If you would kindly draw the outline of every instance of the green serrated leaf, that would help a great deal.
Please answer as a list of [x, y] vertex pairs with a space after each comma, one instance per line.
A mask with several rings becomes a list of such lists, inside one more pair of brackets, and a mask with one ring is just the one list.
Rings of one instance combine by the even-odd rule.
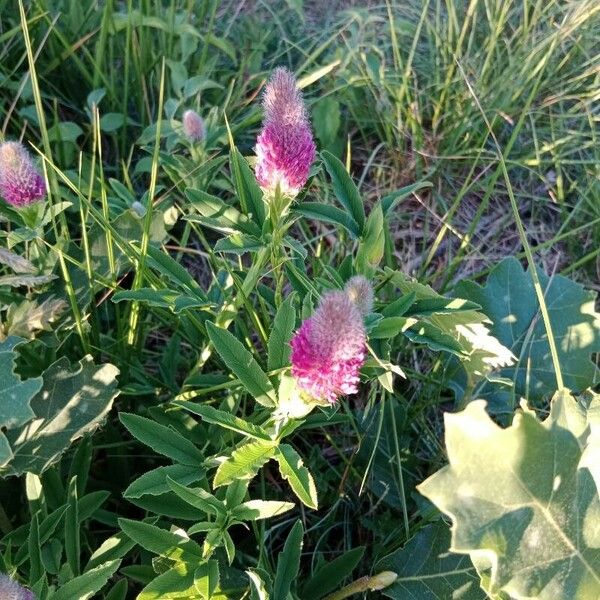
[[200, 600], [201, 597], [195, 586], [193, 568], [184, 563], [177, 563], [175, 566], [160, 575], [147, 584], [137, 597], [137, 600]]
[[264, 247], [263, 243], [255, 237], [241, 234], [233, 234], [224, 238], [218, 239], [213, 249], [217, 252], [230, 253], [240, 255], [249, 252], [256, 252]]
[[491, 595], [503, 593], [511, 597], [562, 600], [574, 599], [591, 600], [600, 596], [600, 497], [591, 472], [582, 458], [581, 433], [577, 425], [575, 433], [564, 426], [570, 422], [563, 415], [575, 412], [576, 400], [565, 390], [554, 395], [549, 418], [541, 422], [525, 407], [517, 412], [511, 427], [501, 429], [487, 414], [484, 400], [473, 401], [463, 412], [445, 415], [445, 438], [449, 464], [421, 484], [417, 489], [453, 520], [451, 551], [470, 555], [479, 572], [484, 574], [485, 589]]
[[204, 457], [198, 448], [186, 438], [175, 430], [146, 418], [127, 413], [119, 413], [119, 419], [134, 437], [157, 452], [170, 458], [174, 461], [185, 465], [199, 467], [204, 463]]
[[210, 600], [218, 587], [220, 579], [219, 568], [219, 563], [215, 560], [209, 560], [198, 567], [194, 573], [194, 585], [203, 600]]
[[260, 237], [261, 231], [255, 222], [252, 221], [245, 215], [232, 206], [228, 205], [219, 198], [200, 190], [188, 189], [186, 194], [200, 215], [188, 215], [186, 219], [192, 221], [197, 221], [211, 228], [221, 232], [230, 233], [240, 232], [253, 236]]
[[166, 478], [171, 478], [177, 482], [184, 485], [196, 482], [204, 477], [204, 470], [196, 466], [192, 466], [177, 464], [159, 467], [145, 473], [132, 482], [123, 493], [124, 498], [139, 498], [146, 495], [159, 495], [167, 492], [171, 489]]
[[[427, 314], [418, 319], [416, 323], [403, 332], [405, 336], [414, 341], [428, 344], [432, 349], [446, 351], [457, 356], [472, 385], [488, 376], [494, 371], [511, 364], [515, 360], [512, 352], [490, 333], [488, 317], [482, 312], [475, 310], [448, 311], [443, 305], [440, 312], [433, 312], [429, 310]], [[427, 306], [427, 302], [436, 302], [443, 304], [450, 300], [440, 295], [430, 287], [419, 283], [399, 272], [386, 269], [386, 274], [392, 283], [397, 286], [404, 295], [411, 295], [415, 302], [426, 302], [423, 306]], [[470, 296], [468, 300], [477, 300]]]
[[340, 103], [332, 96], [326, 96], [319, 99], [316, 104], [312, 109], [312, 115], [316, 133], [321, 143], [321, 147], [326, 147], [332, 144], [335, 140], [340, 126], [341, 116]]
[[289, 502], [260, 500], [250, 500], [235, 507], [232, 512], [232, 517], [238, 520], [245, 521], [251, 521], [269, 518], [280, 515], [294, 508], [294, 504]]
[[328, 151], [322, 151], [321, 157], [332, 180], [334, 192], [337, 198], [349, 214], [358, 225], [360, 235], [363, 231], [366, 219], [363, 202], [358, 189], [341, 161]]
[[[147, 257], [148, 265], [155, 269], [164, 278], [166, 278], [184, 288], [200, 299], [206, 301], [206, 296], [198, 284], [188, 271], [169, 255], [164, 252], [159, 248], [149, 245], [147, 249], [148, 256]], [[138, 248], [140, 246], [133, 245]]]
[[91, 556], [86, 567], [86, 572], [106, 562], [122, 558], [135, 546], [135, 542], [129, 539], [123, 532], [120, 532], [106, 539], [94, 552]]
[[272, 596], [271, 595], [272, 582], [270, 579], [269, 574], [259, 569], [248, 569], [246, 572], [251, 584], [251, 600], [271, 600]]
[[172, 403], [186, 410], [200, 416], [206, 422], [216, 424], [224, 428], [234, 431], [243, 435], [252, 437], [260, 440], [271, 441], [271, 438], [267, 432], [259, 426], [244, 420], [231, 414], [208, 405], [203, 405], [188, 401], [175, 401]]
[[227, 366], [238, 378], [257, 402], [267, 407], [274, 407], [276, 403], [273, 386], [250, 352], [227, 330], [218, 327], [208, 321], [206, 325], [208, 334], [216, 350]]
[[290, 444], [282, 444], [276, 449], [275, 458], [279, 465], [280, 472], [283, 478], [287, 480], [297, 497], [307, 506], [314, 509], [318, 509], [318, 502], [316, 489], [314, 481], [308, 469], [304, 465], [300, 456]]
[[255, 440], [244, 444], [232, 452], [231, 456], [221, 463], [216, 472], [213, 483], [214, 487], [218, 487], [229, 484], [238, 479], [252, 479], [266, 462], [274, 456], [276, 449], [275, 442], [270, 442], [259, 440]]
[[8, 275], [0, 277], [0, 286], [19, 287], [23, 286], [34, 287], [48, 283], [56, 278], [56, 276], [51, 274], [47, 275], [37, 275], [19, 274], [17, 275]]
[[398, 203], [415, 192], [420, 190], [420, 189], [432, 187], [433, 183], [426, 181], [421, 181], [401, 188], [383, 197], [381, 202], [384, 215], [386, 215], [395, 209]]
[[202, 551], [199, 545], [192, 540], [184, 536], [155, 526], [148, 523], [126, 519], [119, 519], [119, 525], [125, 534], [133, 540], [140, 546], [148, 551], [172, 560], [188, 562], [200, 561], [202, 557]]
[[481, 306], [470, 301], [459, 298], [450, 298], [442, 297], [436, 298], [432, 297], [415, 300], [404, 312], [405, 316], [410, 316], [417, 315], [422, 317], [437, 314], [439, 315], [470, 311], [476, 311], [481, 309]]
[[296, 321], [295, 300], [295, 294], [290, 294], [284, 301], [279, 308], [273, 322], [273, 326], [268, 341], [268, 367], [269, 371], [274, 371], [288, 366], [291, 349], [290, 344]]
[[242, 207], [251, 217], [256, 225], [261, 228], [266, 218], [265, 208], [262, 191], [259, 186], [254, 175], [247, 162], [238, 150], [233, 146], [230, 153], [230, 165], [236, 191]]
[[293, 213], [301, 215], [306, 218], [338, 225], [344, 228], [351, 234], [354, 239], [358, 238], [360, 234], [360, 228], [356, 221], [345, 211], [334, 206], [316, 202], [303, 202], [293, 208]]
[[120, 566], [120, 560], [114, 560], [102, 564], [72, 579], [59, 588], [56, 592], [51, 595], [51, 600], [72, 600], [76, 598], [79, 600], [86, 600], [90, 598], [104, 586], [114, 574]]
[[126, 578], [120, 578], [110, 590], [106, 593], [105, 600], [126, 600], [128, 589], [128, 582]]
[[286, 599], [290, 591], [291, 585], [297, 579], [300, 562], [300, 558], [303, 542], [304, 529], [301, 521], [298, 519], [292, 528], [287, 538], [282, 551], [278, 557], [277, 567], [273, 587], [273, 598], [282, 599]]
[[9, 250], [9, 249], [0, 247], [0, 263], [8, 266], [16, 273], [22, 274], [25, 273], [31, 274], [37, 271], [36, 267], [28, 260], [21, 256]]
[[364, 274], [369, 278], [373, 275], [376, 269], [383, 258], [385, 245], [385, 221], [381, 205], [381, 203], [377, 203], [372, 209], [366, 221], [363, 232], [356, 259], [356, 265], [357, 271]]
[[398, 316], [392, 317], [385, 317], [377, 322], [369, 332], [369, 339], [388, 339], [394, 337], [400, 333], [407, 331], [411, 327], [415, 325], [418, 321], [417, 319]]
[[32, 339], [37, 331], [52, 331], [51, 324], [58, 319], [58, 318], [66, 308], [67, 304], [63, 299], [50, 297], [40, 303], [36, 300], [23, 300], [20, 302], [9, 305], [6, 315], [4, 330], [10, 336], [15, 336]]
[[151, 306], [170, 309], [177, 313], [184, 309], [197, 308], [207, 306], [207, 302], [194, 296], [182, 296], [181, 292], [167, 289], [161, 289], [141, 288], [136, 290], [123, 290], [115, 293], [112, 299], [115, 302], [129, 301], [138, 302]]
[[168, 484], [170, 489], [186, 503], [204, 512], [218, 516], [224, 516], [226, 513], [226, 508], [223, 502], [218, 499], [208, 492], [201, 488], [188, 488], [168, 477]]

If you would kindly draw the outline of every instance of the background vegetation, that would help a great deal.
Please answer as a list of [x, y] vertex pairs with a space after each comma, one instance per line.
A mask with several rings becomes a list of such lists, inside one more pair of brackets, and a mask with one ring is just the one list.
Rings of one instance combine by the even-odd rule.
[[[523, 227], [548, 295], [553, 324], [566, 336], [586, 322], [591, 341], [578, 347], [558, 337], [563, 365], [584, 365], [566, 385], [577, 392], [596, 383], [600, 334], [594, 304], [600, 273], [600, 149], [598, 128], [600, 91], [600, 5], [594, 0], [426, 0], [409, 2], [168, 0], [34, 0], [0, 2], [0, 129], [4, 139], [22, 139], [44, 156], [52, 206], [40, 235], [33, 235], [6, 204], [0, 204], [2, 248], [25, 257], [35, 271], [4, 256], [1, 277], [34, 278], [0, 282], [0, 353], [5, 381], [31, 382], [32, 410], [45, 410], [40, 390], [52, 390], [56, 399], [41, 432], [7, 434], [9, 448], [0, 485], [0, 519], [4, 568], [32, 587], [45, 572], [48, 585], [61, 585], [115, 558], [123, 561], [99, 576], [110, 583], [91, 592], [104, 599], [134, 598], [165, 566], [128, 526], [149, 516], [151, 525], [189, 527], [198, 517], [162, 480], [150, 495], [130, 484], [156, 467], [178, 467], [179, 483], [194, 484], [194, 449], [231, 450], [238, 435], [203, 422], [168, 403], [186, 399], [250, 416], [251, 404], [209, 342], [206, 323], [237, 294], [249, 265], [248, 254], [224, 253], [200, 206], [185, 192], [192, 187], [237, 204], [239, 177], [229, 158], [231, 140], [243, 156], [251, 156], [262, 115], [259, 96], [272, 68], [283, 64], [297, 74], [306, 99], [319, 148], [341, 159], [354, 179], [368, 213], [380, 199], [389, 208], [376, 287], [382, 305], [411, 292], [409, 277], [386, 281], [385, 268], [414, 278], [442, 295], [468, 298], [492, 317], [497, 280], [518, 306], [531, 306], [531, 316], [510, 347], [499, 325], [491, 331], [523, 361], [509, 377], [518, 383], [507, 395], [458, 375], [446, 338], [403, 336], [380, 340], [391, 363], [402, 368], [392, 387], [375, 383], [393, 374], [376, 371], [358, 396], [343, 399], [333, 414], [316, 411], [293, 435], [293, 444], [314, 477], [319, 497], [318, 512], [298, 504], [290, 513], [230, 530], [237, 553], [229, 570], [221, 569], [220, 597], [241, 597], [249, 585], [244, 570], [276, 574], [279, 555], [298, 518], [303, 522], [304, 540], [293, 597], [317, 598], [359, 577], [407, 564], [427, 548], [449, 548], [449, 530], [438, 527], [440, 514], [414, 487], [447, 462], [442, 414], [478, 396], [496, 403], [495, 419], [505, 423], [523, 395], [545, 416], [555, 384], [534, 370], [550, 358], [537, 356], [535, 342], [543, 337], [519, 226]], [[345, 228], [305, 212], [292, 231], [307, 253], [303, 262], [317, 293], [344, 278], [357, 243]], [[264, 358], [275, 311], [268, 271], [261, 282], [222, 320], [255, 356]], [[297, 501], [275, 468], [267, 466], [252, 483], [253, 497]], [[191, 145], [180, 133], [181, 114], [190, 107], [204, 117], [208, 133], [203, 145]], [[328, 173], [318, 162], [304, 200], [336, 205]], [[395, 589], [396, 598], [452, 598], [443, 587]], [[160, 429], [146, 429], [151, 421], [189, 441], [187, 459], [170, 447]], [[52, 423], [69, 414], [71, 427], [57, 435]], [[304, 289], [290, 271], [285, 292]], [[296, 303], [298, 317], [309, 314], [310, 302]], [[471, 563], [451, 566], [477, 578]], [[397, 564], [386, 558], [400, 548], [406, 552]], [[129, 295], [131, 291], [151, 288], [163, 294]]]

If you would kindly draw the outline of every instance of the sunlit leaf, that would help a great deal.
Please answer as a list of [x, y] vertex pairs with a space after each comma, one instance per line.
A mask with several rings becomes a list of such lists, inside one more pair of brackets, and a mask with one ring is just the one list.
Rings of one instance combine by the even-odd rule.
[[[530, 273], [524, 270], [515, 258], [507, 258], [494, 268], [483, 287], [471, 281], [462, 281], [456, 287], [455, 294], [478, 303], [493, 323], [489, 327], [491, 334], [517, 357], [516, 365], [503, 367], [497, 374], [513, 383], [514, 388], [500, 387], [493, 383], [486, 383], [476, 392], [476, 396], [488, 400], [496, 409], [512, 410], [522, 395], [534, 403], [550, 397], [556, 387], [556, 379], [545, 328], [539, 309]], [[600, 373], [590, 356], [600, 350], [600, 315], [594, 308], [596, 294], [586, 290], [579, 284], [559, 275], [549, 277], [538, 269], [538, 273], [545, 298], [565, 386], [578, 393], [600, 381]], [[465, 380], [457, 373], [454, 377], [454, 387], [460, 392], [465, 386]]]
[[118, 392], [116, 388], [116, 378], [119, 372], [112, 364], [95, 365], [89, 356], [72, 367], [66, 358], [59, 359], [43, 373], [43, 386], [31, 401], [30, 405], [35, 415], [34, 419], [21, 428], [7, 431], [6, 436], [11, 444], [14, 457], [3, 469], [5, 474], [20, 474], [27, 471], [36, 474], [40, 474], [60, 457], [73, 441], [94, 430], [99, 426], [112, 406], [113, 401]]
[[578, 403], [566, 390], [554, 395], [550, 415], [540, 422], [534, 413], [524, 407], [518, 410], [510, 427], [502, 429], [487, 415], [484, 401], [473, 401], [463, 412], [445, 415], [445, 438], [449, 464], [417, 487], [420, 491], [453, 520], [451, 551], [469, 555], [483, 576], [484, 586], [490, 595], [504, 593], [515, 598], [535, 598], [552, 600], [593, 599], [600, 597], [600, 500], [584, 445], [591, 424], [582, 431]]

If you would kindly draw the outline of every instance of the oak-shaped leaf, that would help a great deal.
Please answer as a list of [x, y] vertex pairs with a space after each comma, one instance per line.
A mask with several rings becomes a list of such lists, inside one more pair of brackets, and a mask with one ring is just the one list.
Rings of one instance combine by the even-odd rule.
[[549, 416], [542, 422], [524, 405], [516, 412], [512, 425], [502, 430], [486, 413], [485, 401], [476, 400], [460, 413], [445, 415], [446, 446], [449, 463], [417, 488], [453, 521], [451, 552], [468, 554], [482, 577], [482, 585], [491, 598], [508, 597], [516, 599], [563, 600], [595, 600], [600, 597], [600, 499], [592, 470], [599, 464], [598, 447], [590, 457], [586, 445], [595, 426], [589, 417], [589, 409], [597, 405], [578, 402], [565, 390], [554, 395]]
[[16, 354], [15, 348], [26, 340], [12, 336], [0, 343], [0, 388], [0, 427], [9, 429], [20, 426], [33, 419], [35, 415], [30, 406], [31, 399], [38, 392], [42, 385], [42, 378], [33, 378], [22, 381], [18, 375], [14, 373]]
[[[541, 315], [530, 272], [524, 270], [516, 258], [507, 258], [497, 265], [490, 274], [485, 285], [481, 286], [471, 281], [461, 281], [454, 290], [455, 295], [476, 302], [491, 320], [490, 332], [517, 357], [513, 365], [502, 366], [497, 376], [512, 385], [500, 385], [493, 381], [486, 381], [474, 390], [473, 397], [489, 400], [491, 412], [512, 412], [521, 397], [526, 397], [531, 405], [551, 397], [557, 385], [546, 329]], [[594, 308], [596, 293], [586, 290], [579, 284], [561, 275], [548, 276], [538, 268], [538, 274], [542, 288], [556, 345], [564, 386], [575, 392], [581, 392], [600, 381], [600, 371], [591, 359], [591, 355], [600, 351], [600, 315]], [[468, 384], [460, 373], [456, 372], [452, 376], [452, 387], [460, 397]]]
[[76, 365], [71, 365], [67, 359], [63, 357], [51, 365], [43, 374], [43, 384], [41, 388], [31, 400], [30, 406], [34, 414], [33, 418], [21, 427], [6, 431], [6, 437], [12, 450], [12, 457], [4, 457], [0, 469], [1, 475], [19, 475], [25, 472], [30, 472], [39, 475], [59, 458], [72, 442], [97, 428], [112, 406], [114, 398], [118, 394], [116, 377], [120, 371], [111, 364], [95, 365], [90, 357], [86, 357]]

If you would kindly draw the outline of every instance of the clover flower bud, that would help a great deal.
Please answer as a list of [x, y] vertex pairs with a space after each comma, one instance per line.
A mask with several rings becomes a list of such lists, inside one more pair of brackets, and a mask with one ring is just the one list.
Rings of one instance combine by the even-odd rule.
[[22, 207], [42, 199], [46, 193], [46, 187], [44, 179], [36, 168], [31, 157], [23, 145], [17, 142], [12, 141], [0, 144], [0, 195], [10, 204], [16, 207]]
[[358, 275], [349, 279], [344, 288], [347, 294], [357, 307], [362, 315], [365, 316], [371, 312], [373, 308], [374, 296], [373, 288], [368, 280], [364, 276]]
[[194, 142], [203, 140], [205, 136], [205, 126], [204, 121], [200, 115], [193, 110], [189, 109], [184, 112], [182, 120], [183, 130], [187, 138]]

